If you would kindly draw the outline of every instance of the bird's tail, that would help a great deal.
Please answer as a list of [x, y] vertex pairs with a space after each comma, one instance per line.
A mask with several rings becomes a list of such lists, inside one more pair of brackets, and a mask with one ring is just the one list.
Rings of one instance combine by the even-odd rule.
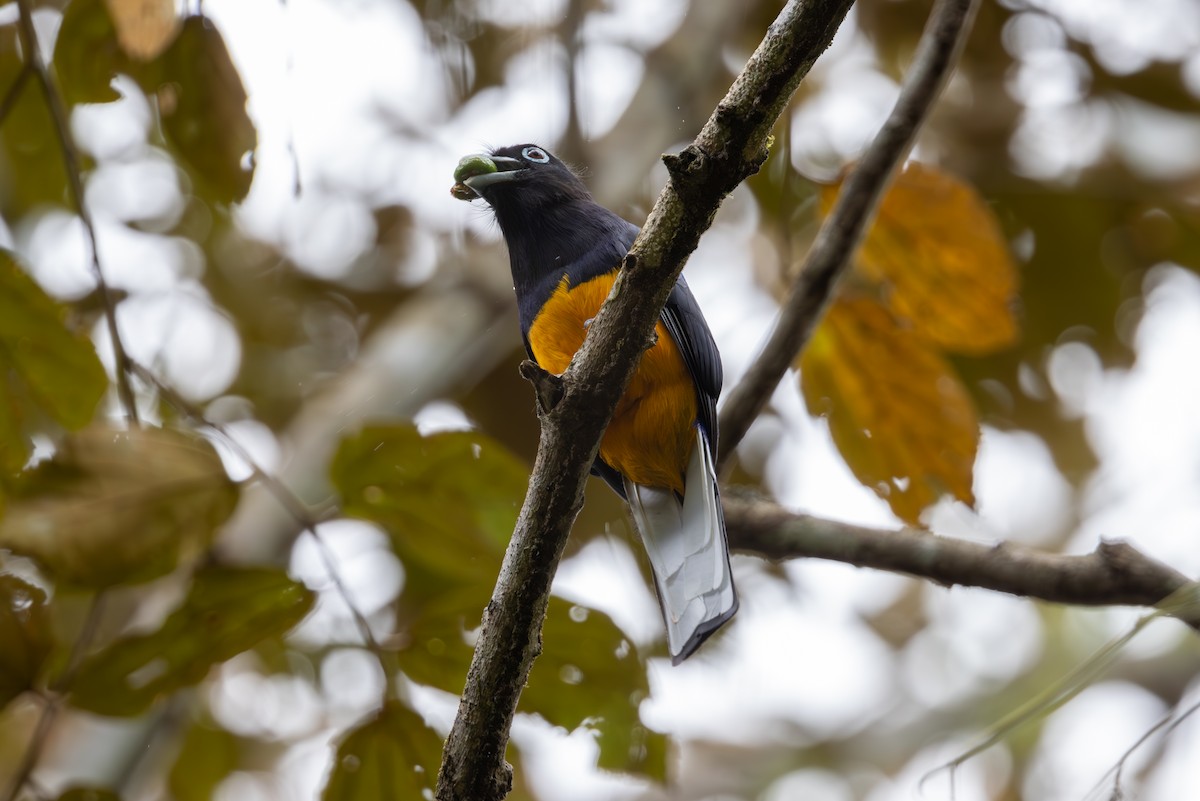
[[712, 456], [704, 430], [696, 425], [696, 437], [686, 473], [684, 497], [682, 503], [674, 492], [639, 485], [626, 480], [624, 488], [653, 570], [657, 592], [667, 629], [669, 650], [674, 664], [678, 664], [692, 654], [706, 638], [732, 617], [739, 605], [732, 579], [724, 521]]

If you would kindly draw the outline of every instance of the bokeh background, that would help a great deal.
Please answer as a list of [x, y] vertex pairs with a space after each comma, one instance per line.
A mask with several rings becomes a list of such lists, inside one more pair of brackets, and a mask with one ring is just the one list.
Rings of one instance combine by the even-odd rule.
[[[369, 424], [413, 421], [421, 433], [475, 430], [530, 463], [538, 435], [531, 391], [515, 371], [522, 355], [504, 246], [484, 204], [455, 201], [448, 192], [458, 157], [493, 146], [536, 141], [581, 168], [599, 201], [640, 223], [666, 178], [658, 157], [691, 141], [778, 11], [778, 3], [608, 0], [188, 0], [178, 12], [205, 15], [166, 35], [190, 37], [152, 79], [128, 42], [118, 42], [99, 0], [34, 3], [37, 32], [70, 104], [70, 127], [85, 157], [84, 188], [127, 349], [311, 505], [335, 499], [329, 465], [341, 441]], [[1020, 268], [1019, 343], [987, 357], [954, 359], [984, 423], [974, 479], [976, 510], [945, 499], [922, 518], [936, 533], [1076, 553], [1118, 536], [1194, 577], [1200, 573], [1200, 9], [1192, 0], [984, 0], [964, 57], [914, 154], [973, 185], [994, 211]], [[657, 799], [1060, 801], [1111, 797], [1117, 763], [1157, 722], [1200, 703], [1196, 634], [1171, 619], [1151, 623], [1081, 695], [955, 771], [927, 774], [975, 743], [987, 727], [1131, 627], [1141, 611], [1071, 609], [827, 563], [734, 558], [744, 606], [733, 623], [684, 666], [671, 668], [629, 523], [612, 493], [594, 480], [555, 587], [577, 618], [608, 616], [636, 657], [637, 709], [649, 740], [626, 770], [598, 769], [603, 712], [594, 692], [621, 692], [629, 676], [547, 675], [544, 706], [581, 705], [573, 726], [545, 714], [521, 714], [512, 730], [520, 799]], [[78, 779], [119, 789], [123, 798], [302, 799], [319, 795], [340, 736], [375, 707], [383, 681], [315, 547], [260, 483], [248, 483], [215, 548], [221, 560], [284, 565], [319, 594], [315, 610], [298, 628], [220, 664], [192, 689], [165, 697], [152, 712], [122, 720], [73, 711], [59, 718], [37, 778], [50, 795]], [[816, 190], [863, 151], [893, 103], [930, 5], [912, 0], [860, 0], [784, 116], [770, 163], [730, 197], [685, 271], [724, 355], [727, 388], [734, 384], [770, 328], [781, 278], [797, 265], [816, 228]], [[112, 370], [82, 223], [65, 195], [62, 158], [36, 91], [26, 91], [0, 127], [0, 240], [91, 335]], [[896, 526], [888, 506], [846, 469], [821, 418], [809, 415], [792, 374], [739, 449], [734, 477], [795, 509], [843, 521]], [[382, 641], [403, 649], [416, 635], [402, 598], [426, 576], [383, 525], [336, 514], [320, 527], [352, 596]], [[1157, 801], [1194, 797], [1200, 784], [1200, 722], [1190, 719], [1152, 734], [1125, 763], [1119, 784], [1129, 797]], [[109, 634], [154, 626], [181, 596], [177, 575], [123, 593], [109, 606]], [[415, 668], [404, 694], [437, 733], [447, 731], [457, 699]], [[0, 770], [12, 771], [39, 709], [29, 698], [8, 705], [0, 722]], [[19, 71], [15, 2], [0, 3], [0, 92]], [[150, 385], [137, 383], [149, 420], [180, 420]], [[238, 480], [251, 470], [226, 448], [226, 469]], [[63, 628], [79, 618], [78, 602], [63, 598]], [[114, 392], [98, 414], [120, 417]]]

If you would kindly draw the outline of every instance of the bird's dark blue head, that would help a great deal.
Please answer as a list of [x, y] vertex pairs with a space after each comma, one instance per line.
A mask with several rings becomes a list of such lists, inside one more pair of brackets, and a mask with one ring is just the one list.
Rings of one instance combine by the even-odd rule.
[[538, 295], [555, 285], [568, 270], [573, 280], [587, 280], [599, 272], [615, 269], [636, 235], [637, 228], [594, 202], [582, 180], [567, 166], [543, 147], [528, 143], [499, 148], [487, 154], [471, 154], [461, 159], [454, 173], [453, 196], [466, 200], [481, 198], [490, 205], [506, 241], [518, 294], [533, 291]]
[[541, 212], [550, 207], [577, 202], [591, 202], [591, 196], [583, 182], [561, 161], [541, 146], [528, 143], [499, 148], [488, 154], [475, 154], [464, 157], [459, 163], [454, 175], [456, 182], [453, 194], [463, 199], [482, 198], [493, 207], [503, 230], [506, 219]]

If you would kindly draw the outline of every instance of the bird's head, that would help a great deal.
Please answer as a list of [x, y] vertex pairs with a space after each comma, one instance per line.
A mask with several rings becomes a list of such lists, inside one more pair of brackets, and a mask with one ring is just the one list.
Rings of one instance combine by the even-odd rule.
[[467, 200], [482, 198], [501, 216], [507, 211], [533, 211], [549, 205], [560, 204], [574, 200], [590, 200], [591, 196], [583, 183], [575, 173], [546, 149], [535, 144], [520, 144], [496, 149], [488, 154], [474, 154], [463, 157], [459, 162], [454, 173], [455, 184], [450, 192], [457, 198]]
[[[535, 144], [520, 144], [462, 158], [454, 171], [453, 196], [466, 200], [481, 198], [489, 204], [507, 245], [515, 285], [520, 291], [534, 286], [553, 289], [561, 279], [565, 265], [602, 264], [605, 272], [621, 261], [638, 229], [611, 211], [595, 203], [582, 180], [570, 168], [544, 148]], [[533, 319], [533, 309], [527, 319], [523, 318], [523, 326]]]

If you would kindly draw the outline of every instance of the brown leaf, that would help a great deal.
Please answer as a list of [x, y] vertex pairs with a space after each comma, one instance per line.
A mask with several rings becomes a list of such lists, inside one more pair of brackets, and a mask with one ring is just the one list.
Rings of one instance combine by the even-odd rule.
[[137, 61], [146, 62], [158, 57], [173, 42], [181, 27], [174, 0], [105, 0], [121, 49], [131, 58]]
[[220, 31], [205, 16], [191, 16], [184, 21], [178, 35], [157, 60], [140, 71], [140, 82], [145, 90], [156, 97], [164, 136], [188, 169], [197, 193], [208, 200], [226, 204], [242, 201], [248, 193], [254, 172], [253, 153], [257, 145], [257, 132], [246, 110], [247, 94]]
[[0, 574], [0, 707], [4, 706], [19, 694], [34, 687], [39, 673], [54, 644], [49, 617], [45, 592], [15, 576]]
[[895, 515], [915, 525], [922, 510], [945, 494], [973, 505], [973, 467], [980, 432], [973, 403], [948, 362], [911, 326], [898, 322], [891, 312], [874, 300], [861, 297], [837, 298], [800, 360], [802, 390], [811, 412], [826, 415], [835, 444], [858, 479], [888, 502]]
[[236, 486], [228, 479], [218, 455], [207, 441], [183, 432], [150, 428], [115, 430], [96, 425], [62, 439], [54, 456], [23, 475], [0, 522], [0, 547], [35, 559], [58, 579], [72, 585], [95, 588], [152, 579], [173, 569], [178, 561], [207, 547], [219, 525], [230, 515], [238, 497]]
[[[929, 165], [911, 163], [895, 179], [858, 254], [857, 268], [867, 277], [886, 286], [888, 303], [897, 316], [911, 323], [916, 330], [946, 351], [981, 355], [1014, 344], [1018, 331], [1013, 309], [1018, 283], [1016, 267], [993, 212], [971, 186]], [[821, 189], [820, 215], [828, 215], [841, 187], [841, 180]]]

